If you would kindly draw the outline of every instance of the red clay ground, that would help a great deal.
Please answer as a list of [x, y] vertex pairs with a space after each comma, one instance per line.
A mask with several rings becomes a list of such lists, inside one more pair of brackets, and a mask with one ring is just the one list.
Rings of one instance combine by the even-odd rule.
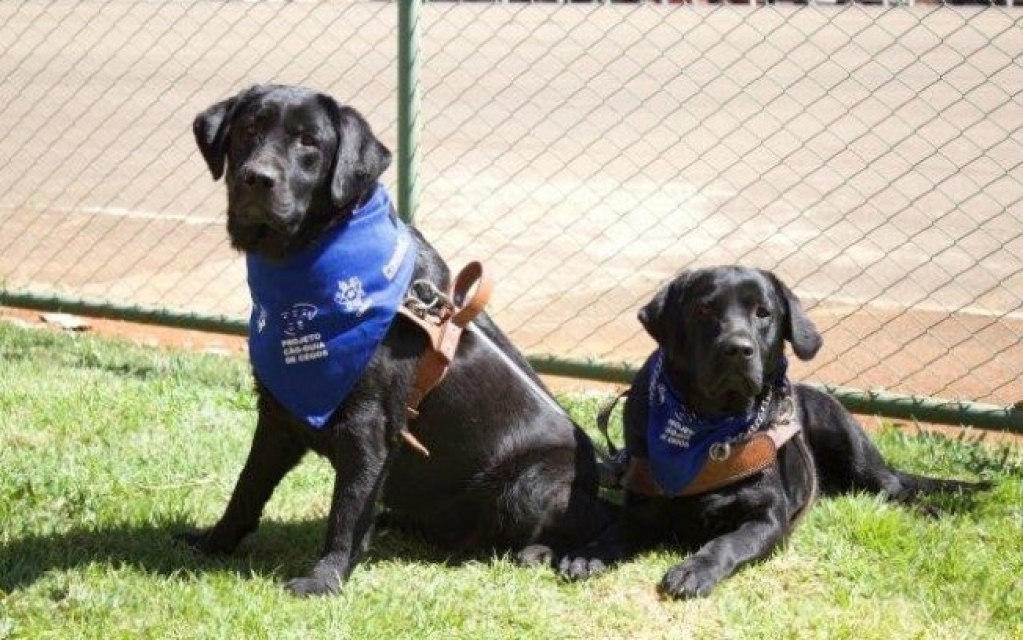
[[[224, 334], [219, 334], [99, 318], [83, 318], [88, 327], [85, 331], [104, 337], [117, 338], [148, 347], [159, 347], [225, 355], [231, 354], [242, 355], [246, 353], [246, 341], [244, 337]], [[922, 423], [911, 424], [904, 421], [895, 421], [896, 426], [911, 433], [939, 433], [952, 437], [982, 437], [991, 443], [1009, 443], [1023, 447], [1023, 435], [996, 431]], [[600, 392], [611, 393], [622, 386], [579, 379], [544, 376], [544, 380], [551, 388], [560, 393], [583, 392]], [[0, 307], [0, 321], [10, 322], [21, 326], [44, 330], [63, 331], [59, 326], [42, 321], [42, 312], [6, 307]], [[859, 419], [868, 430], [877, 430], [883, 421], [879, 416], [858, 415]]]

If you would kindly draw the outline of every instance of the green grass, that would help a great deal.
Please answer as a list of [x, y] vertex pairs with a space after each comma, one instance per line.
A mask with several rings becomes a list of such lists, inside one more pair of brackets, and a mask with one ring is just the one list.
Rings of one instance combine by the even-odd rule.
[[[1019, 450], [937, 437], [910, 437], [890, 428], [876, 438], [887, 456], [910, 470], [996, 481], [996, 488], [975, 501], [948, 499], [949, 514], [938, 520], [861, 495], [820, 501], [786, 546], [768, 561], [744, 570], [701, 601], [671, 602], [658, 599], [653, 586], [680, 555], [665, 550], [649, 554], [582, 585], [562, 583], [549, 570], [516, 568], [504, 557], [449, 564], [440, 553], [389, 531], [377, 536], [371, 554], [337, 598], [301, 600], [286, 595], [281, 583], [307, 570], [321, 546], [332, 476], [326, 463], [311, 456], [285, 480], [268, 506], [263, 526], [231, 558], [198, 558], [172, 541], [173, 533], [213, 522], [222, 511], [246, 454], [254, 420], [254, 405], [246, 362], [240, 359], [149, 349], [91, 338], [0, 326], [0, 638], [439, 638], [542, 640], [569, 638], [1023, 638], [1023, 459]], [[578, 396], [564, 400], [583, 425], [590, 425], [600, 398]]]

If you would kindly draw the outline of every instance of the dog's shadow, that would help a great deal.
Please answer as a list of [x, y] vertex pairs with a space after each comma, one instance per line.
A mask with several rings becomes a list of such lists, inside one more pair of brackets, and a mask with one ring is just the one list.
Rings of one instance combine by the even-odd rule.
[[[292, 522], [264, 521], [258, 531], [247, 537], [232, 555], [207, 555], [196, 552], [176, 537], [195, 529], [183, 520], [158, 524], [125, 524], [99, 528], [78, 527], [65, 532], [45, 535], [29, 535], [0, 544], [0, 593], [20, 590], [30, 587], [49, 573], [65, 571], [99, 563], [115, 568], [128, 567], [148, 573], [187, 580], [206, 573], [232, 573], [244, 578], [257, 577], [283, 582], [306, 574], [316, 560], [325, 530], [325, 523], [322, 519]], [[457, 566], [471, 559], [467, 556], [450, 555], [424, 542], [413, 534], [387, 527], [378, 527], [371, 546], [363, 557], [363, 564], [392, 559]]]

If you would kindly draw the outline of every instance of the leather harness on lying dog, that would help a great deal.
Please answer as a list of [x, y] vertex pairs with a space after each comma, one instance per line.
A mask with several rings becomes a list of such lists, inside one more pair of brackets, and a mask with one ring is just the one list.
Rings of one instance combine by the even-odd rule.
[[[736, 483], [764, 470], [774, 462], [781, 447], [800, 432], [800, 426], [797, 420], [778, 420], [766, 429], [712, 451], [708, 460], [694, 479], [679, 492], [676, 496], [690, 496], [708, 492]], [[650, 496], [665, 495], [654, 479], [649, 460], [643, 457], [631, 456], [623, 477], [623, 486], [633, 492]]]
[[[470, 322], [485, 308], [493, 289], [493, 282], [478, 260], [467, 264], [458, 274], [449, 292], [443, 293], [431, 282], [420, 280], [413, 283], [404, 302], [398, 309], [398, 313], [410, 320], [425, 332], [429, 341], [429, 346], [420, 357], [410, 393], [406, 403], [406, 418], [411, 421], [419, 415], [418, 407], [431, 390], [439, 384], [446, 374], [454, 357], [461, 335]], [[430, 451], [404, 426], [400, 435], [411, 447], [424, 456], [428, 456]]]
[[[805, 504], [792, 518], [796, 522], [816, 499], [818, 488], [816, 468], [802, 430], [790, 388], [786, 382], [780, 389], [782, 410], [776, 413], [764, 427], [735, 441], [712, 446], [708, 459], [692, 481], [669, 497], [683, 497], [694, 496], [732, 485], [763, 471], [776, 461], [778, 452], [789, 440], [793, 440], [803, 460], [809, 494]], [[601, 411], [597, 418], [597, 424], [606, 440], [613, 459], [602, 468], [601, 484], [608, 488], [621, 488], [645, 496], [662, 496], [666, 495], [655, 479], [649, 459], [616, 449], [609, 438], [607, 424], [614, 406], [629, 390], [618, 396]]]

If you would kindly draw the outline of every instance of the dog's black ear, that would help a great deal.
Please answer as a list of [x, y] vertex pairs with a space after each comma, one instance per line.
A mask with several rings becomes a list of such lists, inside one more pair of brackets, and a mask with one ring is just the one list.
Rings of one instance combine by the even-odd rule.
[[823, 340], [815, 326], [805, 312], [797, 296], [778, 278], [772, 273], [767, 273], [780, 297], [784, 300], [787, 310], [787, 325], [785, 329], [785, 339], [789, 340], [797, 357], [804, 361], [812, 359], [823, 344]]
[[238, 95], [226, 100], [216, 103], [197, 115], [193, 122], [193, 132], [198, 146], [206, 162], [214, 180], [218, 180], [223, 176], [227, 150], [226, 143], [235, 106], [238, 100]]
[[683, 272], [656, 293], [652, 299], [638, 311], [638, 319], [651, 337], [660, 345], [665, 345], [670, 336], [670, 327], [677, 325], [671, 320], [672, 311], [678, 309], [688, 278], [688, 272]]
[[336, 105], [336, 127], [339, 138], [331, 185], [331, 199], [334, 205], [340, 207], [356, 198], [372, 187], [391, 163], [391, 153], [374, 135], [368, 123], [356, 110], [346, 106]]

